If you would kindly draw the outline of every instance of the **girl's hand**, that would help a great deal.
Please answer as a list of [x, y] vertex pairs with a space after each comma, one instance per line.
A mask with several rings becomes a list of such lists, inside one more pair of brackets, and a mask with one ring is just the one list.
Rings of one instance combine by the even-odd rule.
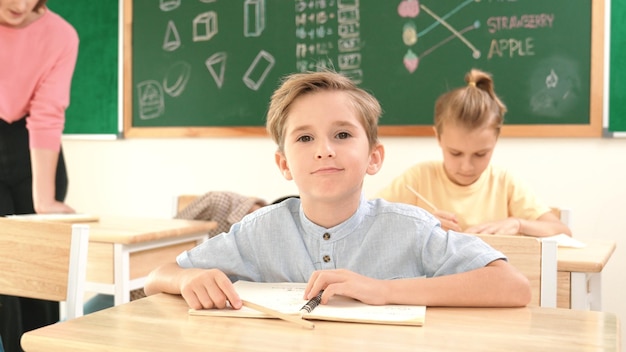
[[521, 223], [520, 219], [511, 217], [503, 220], [473, 226], [464, 231], [467, 233], [478, 234], [510, 235], [517, 235], [521, 233]]
[[370, 305], [382, 305], [387, 303], [386, 297], [388, 296], [386, 292], [386, 287], [383, 280], [379, 280], [367, 277], [345, 269], [338, 269], [334, 270], [319, 270], [314, 272], [311, 276], [306, 287], [305, 292], [304, 299], [310, 299], [316, 296], [322, 290], [324, 290], [321, 301], [322, 304], [326, 304], [332, 296], [339, 295], [349, 297]]
[[433, 215], [438, 218], [441, 223], [442, 228], [447, 231], [450, 230], [454, 231], [461, 232], [462, 230], [458, 223], [458, 221], [455, 214], [441, 210], [437, 210], [432, 212]]

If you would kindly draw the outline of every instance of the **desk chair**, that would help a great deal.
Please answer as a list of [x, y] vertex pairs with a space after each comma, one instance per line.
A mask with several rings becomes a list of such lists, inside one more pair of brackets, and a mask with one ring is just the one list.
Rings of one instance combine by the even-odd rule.
[[197, 194], [191, 194], [187, 195], [180, 195], [175, 197], [174, 202], [174, 215], [175, 215], [186, 207], [199, 197], [199, 195]]
[[566, 208], [551, 207], [551, 212], [557, 216], [564, 224], [571, 228], [571, 210]]
[[72, 319], [83, 315], [84, 286], [86, 279], [86, 270], [89, 233], [89, 226], [84, 224], [71, 224], [65, 223], [10, 219], [0, 217], [0, 290], [1, 294], [62, 302], [60, 316], [66, 319]]
[[509, 263], [515, 267], [529, 279], [531, 286], [532, 294], [532, 298], [529, 306], [556, 307], [557, 289], [557, 243], [554, 241], [543, 241], [538, 238], [522, 236], [484, 235], [477, 235], [493, 248], [500, 251], [508, 257]]

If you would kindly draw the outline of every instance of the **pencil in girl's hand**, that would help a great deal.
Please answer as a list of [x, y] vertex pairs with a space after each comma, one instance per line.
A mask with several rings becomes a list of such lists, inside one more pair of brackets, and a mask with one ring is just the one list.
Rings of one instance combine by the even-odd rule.
[[436, 206], [435, 206], [429, 201], [420, 194], [410, 186], [409, 185], [405, 185], [407, 189], [413, 193], [416, 196], [433, 210], [436, 211], [438, 210]]

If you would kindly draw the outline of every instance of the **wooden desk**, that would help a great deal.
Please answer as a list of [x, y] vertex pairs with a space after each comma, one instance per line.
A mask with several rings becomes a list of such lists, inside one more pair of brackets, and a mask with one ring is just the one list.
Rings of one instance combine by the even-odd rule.
[[585, 242], [588, 246], [581, 248], [571, 248], [559, 247], [558, 251], [557, 274], [558, 278], [557, 299], [557, 307], [562, 308], [593, 310], [601, 311], [601, 281], [602, 271], [615, 250], [616, 246], [614, 241], [591, 240]]
[[397, 326], [316, 321], [314, 330], [305, 329], [291, 323], [272, 319], [230, 318], [187, 315], [188, 307], [180, 296], [159, 294], [67, 321], [24, 333], [21, 342], [26, 352], [47, 351], [302, 351], [526, 351], [619, 351], [619, 321], [612, 313], [538, 307], [509, 309], [485, 308], [427, 308], [425, 325], [421, 327]]
[[86, 291], [114, 295], [115, 305], [129, 302], [131, 290], [144, 287], [145, 280], [150, 271], [164, 263], [174, 261], [176, 256], [183, 251], [191, 248], [208, 238], [207, 232], [217, 226], [215, 222], [174, 219], [163, 219], [104, 217], [97, 222], [90, 222], [90, 237], [88, 255]]

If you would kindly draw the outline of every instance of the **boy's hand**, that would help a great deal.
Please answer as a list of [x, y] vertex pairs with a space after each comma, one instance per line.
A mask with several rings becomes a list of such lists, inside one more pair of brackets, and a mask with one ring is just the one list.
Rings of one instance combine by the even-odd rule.
[[343, 269], [337, 269], [333, 270], [319, 270], [314, 272], [311, 276], [305, 289], [305, 299], [310, 299], [316, 296], [322, 290], [324, 290], [321, 301], [322, 304], [326, 304], [331, 297], [335, 295], [347, 296], [355, 299], [367, 304], [376, 305], [382, 305], [387, 303], [386, 300], [385, 286], [382, 280], [377, 280]]
[[180, 292], [190, 308], [197, 309], [225, 308], [228, 301], [234, 309], [241, 309], [242, 303], [230, 280], [222, 271], [215, 269], [187, 269], [181, 274], [180, 283]]
[[433, 215], [438, 218], [441, 223], [442, 228], [447, 231], [450, 230], [460, 232], [462, 231], [455, 214], [445, 211], [437, 210], [432, 212]]

